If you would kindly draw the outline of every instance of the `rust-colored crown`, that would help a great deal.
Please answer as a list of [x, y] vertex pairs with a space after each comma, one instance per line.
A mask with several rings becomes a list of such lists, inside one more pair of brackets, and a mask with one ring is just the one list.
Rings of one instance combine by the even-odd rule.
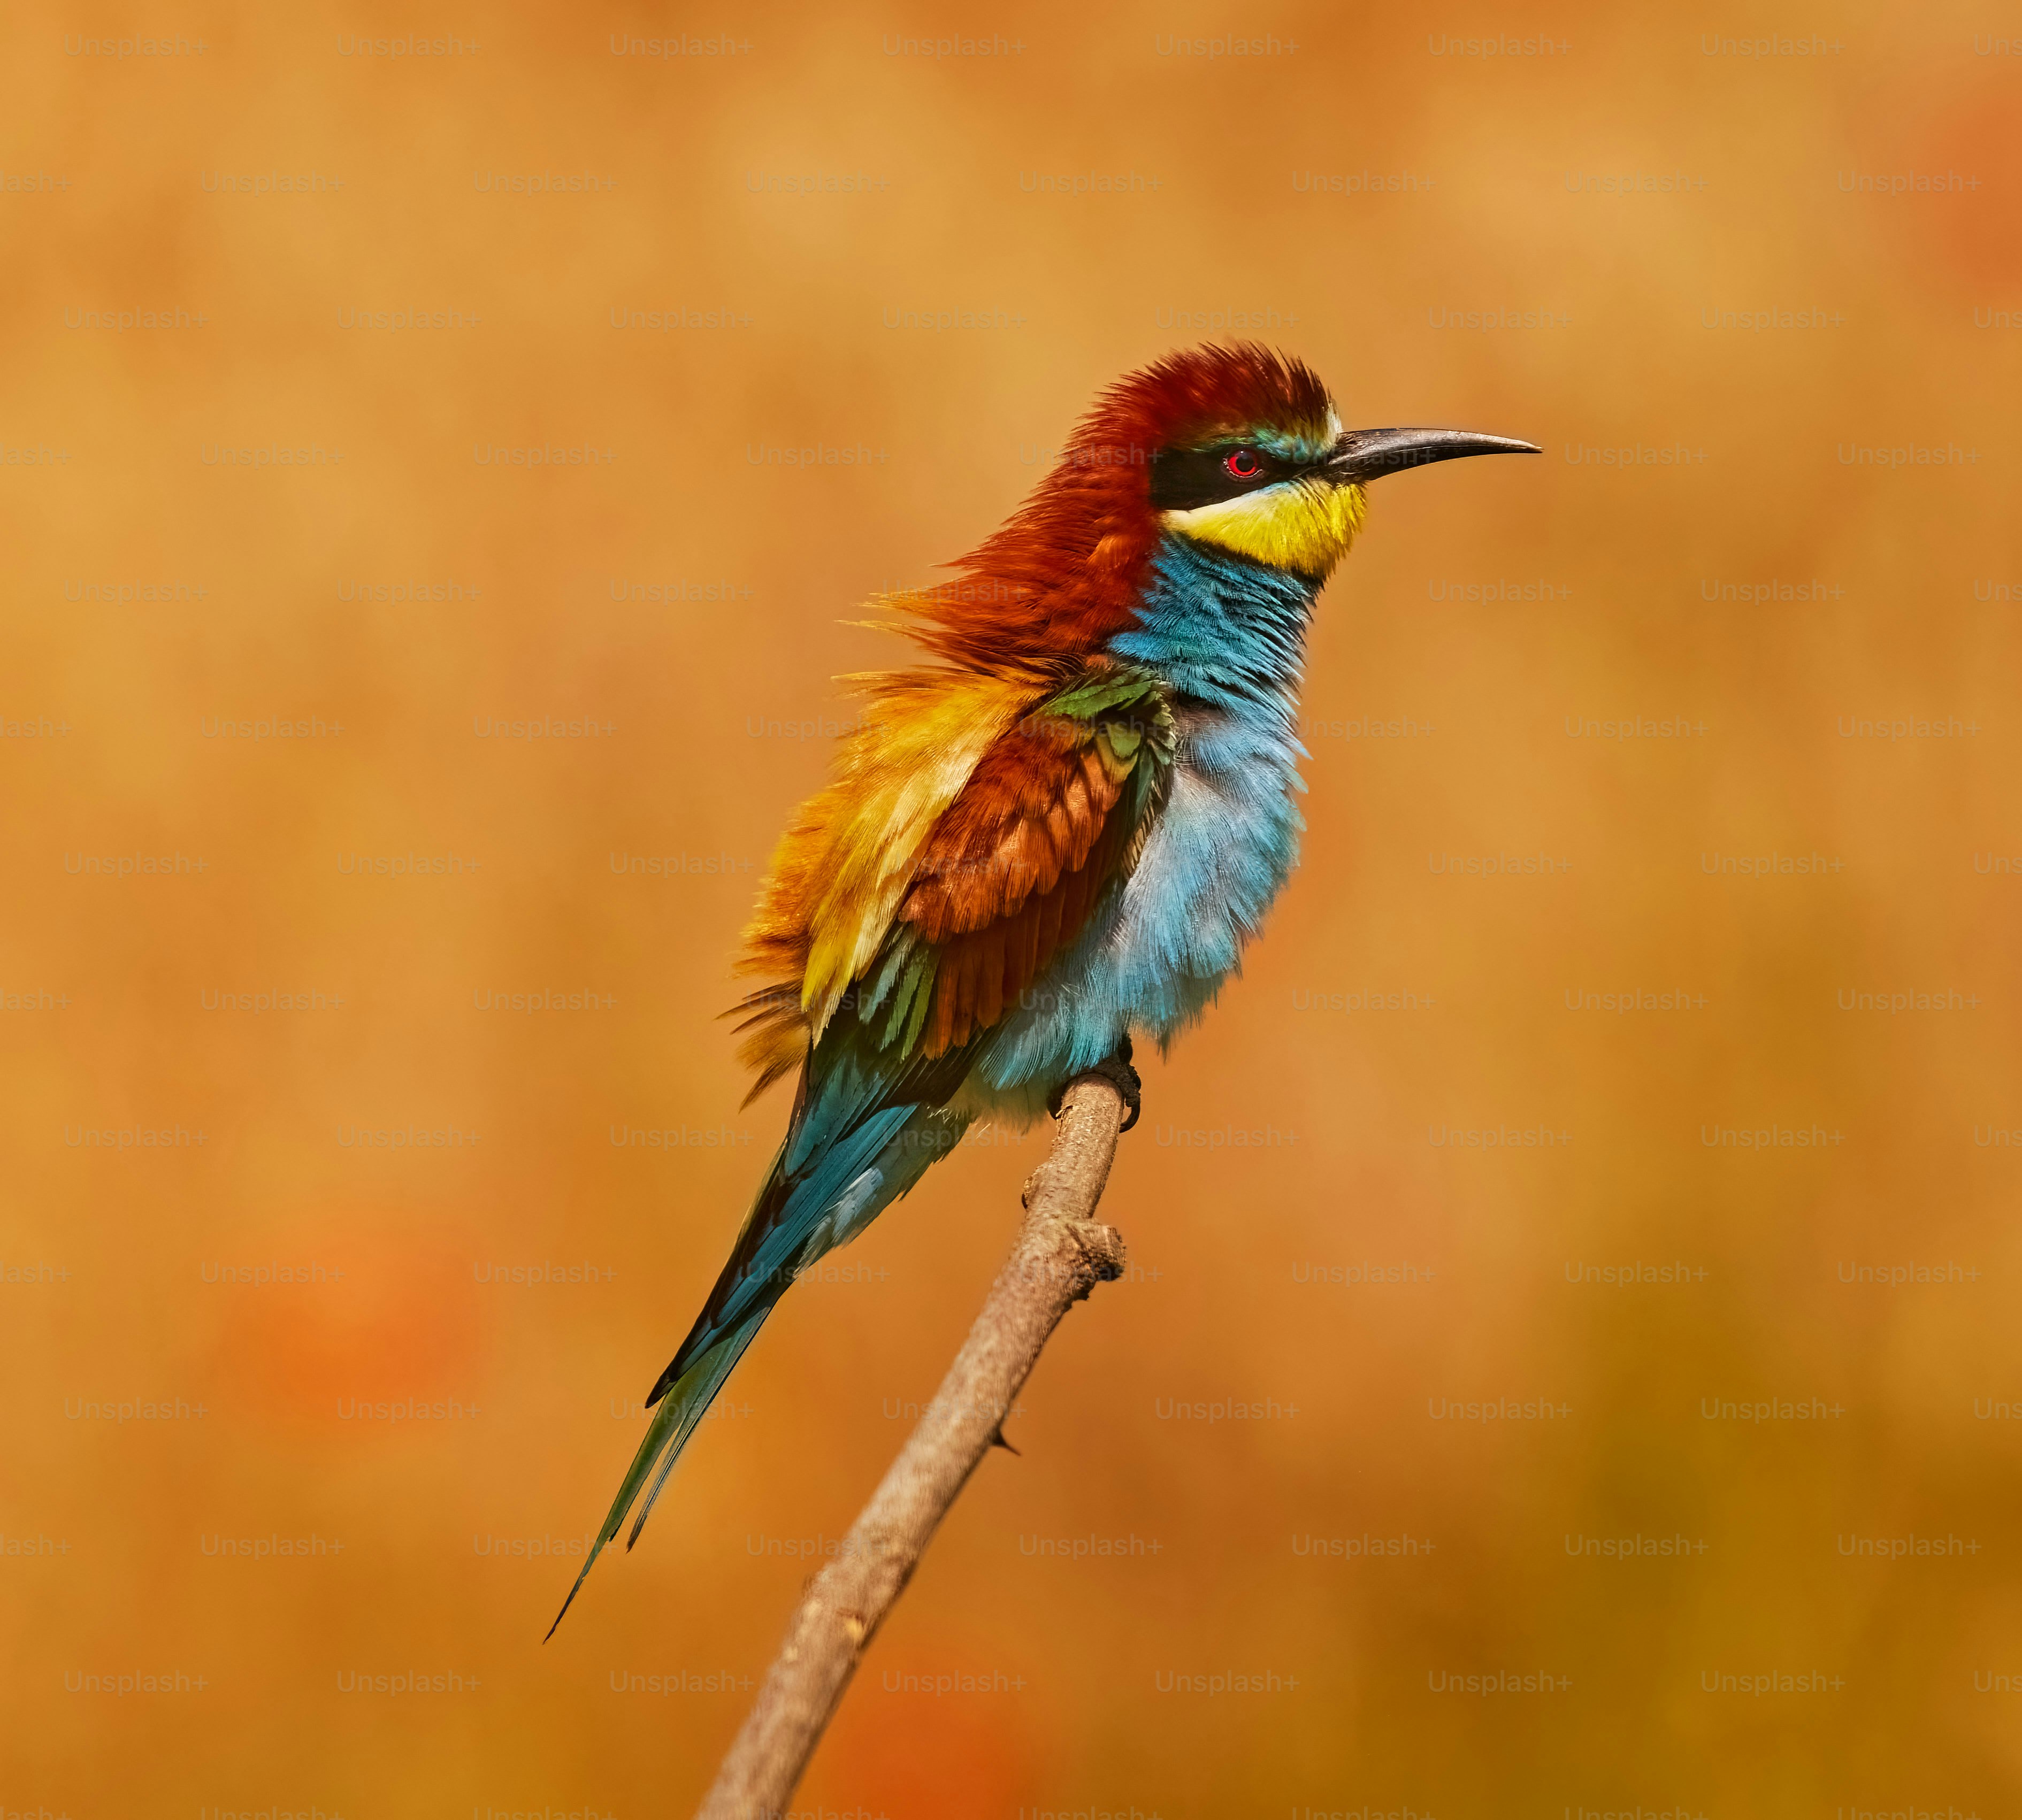
[[1235, 343], [1176, 352], [1117, 380], [1100, 395], [1027, 501], [991, 538], [953, 564], [962, 579], [892, 600], [915, 620], [907, 629], [927, 649], [954, 663], [994, 672], [1043, 675], [1064, 668], [1130, 626], [1160, 529], [1148, 498], [1149, 463], [1158, 450], [1270, 429], [1314, 433], [1326, 422], [1330, 403], [1324, 387], [1308, 367], [1255, 343]]

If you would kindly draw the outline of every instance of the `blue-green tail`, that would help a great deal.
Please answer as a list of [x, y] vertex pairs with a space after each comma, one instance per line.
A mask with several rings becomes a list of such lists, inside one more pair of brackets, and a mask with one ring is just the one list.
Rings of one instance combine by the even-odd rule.
[[582, 1567], [548, 1634], [553, 1636], [603, 1548], [616, 1537], [650, 1472], [653, 1481], [627, 1541], [628, 1550], [636, 1541], [682, 1450], [770, 1311], [770, 1303], [709, 1347], [671, 1384], [655, 1409], [650, 1424]]
[[655, 1414], [579, 1574], [548, 1635], [551, 1636], [604, 1546], [615, 1537], [650, 1477], [651, 1484], [626, 1544], [632, 1547], [677, 1461], [732, 1371], [794, 1278], [829, 1250], [854, 1237], [959, 1141], [969, 1121], [941, 1108], [962, 1073], [954, 1056], [932, 1070], [910, 1068], [892, 1079], [840, 1045], [823, 1052], [818, 1078], [805, 1082], [787, 1136], [711, 1293], [687, 1338], [646, 1399]]

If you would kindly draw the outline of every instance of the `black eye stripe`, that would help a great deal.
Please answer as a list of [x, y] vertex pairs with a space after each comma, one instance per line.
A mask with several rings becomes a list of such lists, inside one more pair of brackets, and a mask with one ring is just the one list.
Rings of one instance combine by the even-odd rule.
[[[1298, 465], [1283, 461], [1252, 444], [1232, 443], [1204, 450], [1165, 450], [1154, 455], [1149, 465], [1150, 502], [1155, 510], [1185, 510], [1238, 498], [1301, 472]], [[1239, 453], [1253, 456], [1259, 466], [1256, 475], [1241, 477], [1231, 474], [1225, 465], [1229, 458]]]

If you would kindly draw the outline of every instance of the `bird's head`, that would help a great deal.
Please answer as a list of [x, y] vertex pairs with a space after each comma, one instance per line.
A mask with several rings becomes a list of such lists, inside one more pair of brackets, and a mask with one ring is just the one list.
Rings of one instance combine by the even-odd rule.
[[956, 565], [965, 579], [900, 602], [929, 623], [913, 629], [929, 647], [981, 668], [1031, 668], [1094, 649], [1131, 622], [1159, 543], [1177, 537], [1301, 577], [1316, 589], [1348, 549], [1363, 520], [1367, 484], [1400, 469], [1476, 454], [1539, 452], [1531, 443], [1469, 432], [1426, 429], [1344, 429], [1326, 387], [1305, 364], [1250, 342], [1177, 352], [1118, 380], [1100, 395], [1026, 504], [994, 535]]
[[1225, 549], [1268, 566], [1323, 580], [1348, 549], [1363, 520], [1367, 484], [1398, 469], [1471, 454], [1538, 452], [1529, 443], [1474, 432], [1419, 429], [1345, 430], [1324, 387], [1308, 367], [1254, 345], [1205, 348], [1170, 357], [1121, 381], [1104, 402], [1106, 409], [1127, 420], [1149, 447], [1144, 503], [1163, 531]]

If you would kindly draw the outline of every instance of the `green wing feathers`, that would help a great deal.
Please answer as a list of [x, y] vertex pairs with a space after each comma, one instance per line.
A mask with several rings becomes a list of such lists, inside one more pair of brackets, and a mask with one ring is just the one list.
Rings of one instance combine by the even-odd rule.
[[997, 702], [987, 742], [962, 749], [960, 786], [937, 797], [933, 819], [887, 852], [878, 892], [883, 921], [852, 925], [862, 958], [839, 991], [831, 994], [818, 957], [834, 948], [815, 879], [828, 862], [815, 848], [852, 820], [848, 775], [816, 803], [826, 819], [790, 833], [754, 925], [745, 967], [775, 979], [739, 1005], [746, 1059], [759, 1074], [753, 1094], [802, 1065], [831, 1015], [853, 1011], [876, 1029], [879, 1047], [901, 1058], [943, 1056], [996, 1023], [1058, 952], [1078, 936], [1104, 894], [1133, 863], [1174, 753], [1175, 727], [1159, 681], [1148, 673], [1106, 659], [1093, 662], [1056, 688], [1033, 689], [1009, 709]]

